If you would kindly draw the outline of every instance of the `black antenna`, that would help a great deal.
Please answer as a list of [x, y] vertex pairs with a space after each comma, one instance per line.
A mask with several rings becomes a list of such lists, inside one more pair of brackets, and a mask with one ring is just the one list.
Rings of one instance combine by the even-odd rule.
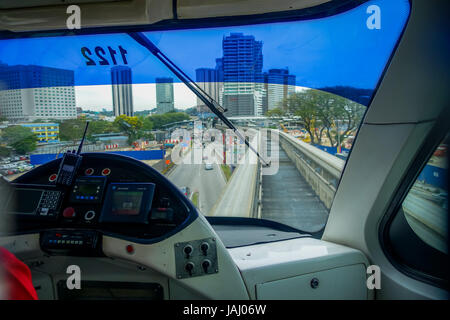
[[77, 154], [78, 156], [81, 152], [84, 140], [85, 140], [86, 135], [89, 123], [89, 121], [87, 121], [86, 124], [83, 136], [81, 140], [77, 151]]

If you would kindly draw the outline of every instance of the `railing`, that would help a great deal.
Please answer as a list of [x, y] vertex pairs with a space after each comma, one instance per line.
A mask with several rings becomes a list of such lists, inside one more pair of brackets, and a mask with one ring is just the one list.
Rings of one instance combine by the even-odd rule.
[[296, 166], [300, 173], [312, 188], [323, 203], [329, 209], [331, 206], [340, 176], [345, 164], [345, 161], [329, 154], [315, 147], [297, 139], [283, 132], [278, 131], [280, 138], [280, 144], [290, 159]]

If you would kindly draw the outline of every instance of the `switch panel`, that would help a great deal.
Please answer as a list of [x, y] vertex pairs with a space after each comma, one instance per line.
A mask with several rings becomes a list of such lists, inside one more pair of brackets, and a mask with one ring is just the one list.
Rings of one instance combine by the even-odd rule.
[[178, 279], [194, 277], [210, 274], [218, 273], [218, 266], [216, 245], [215, 238], [208, 238], [204, 239], [185, 242], [176, 243], [174, 247], [175, 251], [176, 274]]

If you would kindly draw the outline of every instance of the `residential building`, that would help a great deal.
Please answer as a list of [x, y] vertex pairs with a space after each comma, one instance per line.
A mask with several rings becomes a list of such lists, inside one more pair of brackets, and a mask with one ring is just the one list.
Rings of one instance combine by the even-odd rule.
[[261, 115], [265, 96], [265, 91], [263, 81], [262, 67], [263, 67], [262, 41], [256, 41], [254, 36], [237, 33], [232, 33], [228, 36], [224, 37], [222, 42], [223, 56], [220, 62], [223, 73], [223, 105], [228, 110], [226, 115], [231, 116]]
[[19, 121], [31, 121], [42, 118], [63, 119], [76, 118], [77, 115], [76, 106], [74, 84], [74, 72], [69, 70], [32, 65], [12, 65], [0, 64], [0, 115], [5, 117], [10, 121], [14, 122]]
[[264, 84], [266, 91], [266, 103], [264, 104], [263, 113], [281, 106], [282, 101], [286, 98], [291, 94], [295, 92], [295, 83], [296, 79], [295, 75], [289, 74], [289, 70], [287, 69], [271, 69], [264, 73]]

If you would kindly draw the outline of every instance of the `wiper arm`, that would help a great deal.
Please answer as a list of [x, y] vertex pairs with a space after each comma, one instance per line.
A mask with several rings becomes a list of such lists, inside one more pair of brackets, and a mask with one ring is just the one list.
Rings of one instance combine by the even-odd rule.
[[220, 106], [218, 102], [211, 97], [201, 88], [185, 73], [163, 53], [159, 49], [156, 45], [141, 32], [129, 32], [128, 35], [148, 50], [157, 58], [181, 80], [216, 116], [236, 134], [258, 157], [265, 166], [269, 166], [270, 162], [266, 161], [250, 144], [250, 143], [240, 131], [237, 127], [235, 127], [227, 117], [222, 113], [228, 111]]

